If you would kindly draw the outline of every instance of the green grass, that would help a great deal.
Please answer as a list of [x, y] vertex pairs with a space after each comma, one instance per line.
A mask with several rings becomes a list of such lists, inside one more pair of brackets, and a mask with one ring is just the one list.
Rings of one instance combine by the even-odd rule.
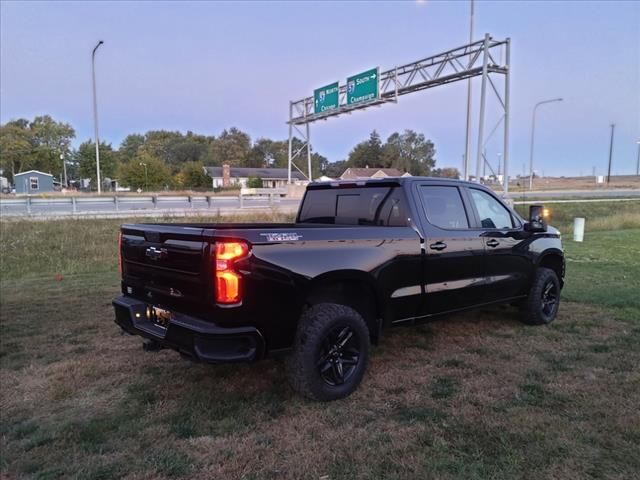
[[618, 308], [630, 315], [640, 307], [640, 228], [615, 232], [587, 232], [583, 243], [574, 242], [570, 239], [565, 239], [566, 261], [568, 280], [562, 294], [566, 300]]
[[[571, 203], [551, 203], [545, 204], [545, 200], [540, 200], [540, 204], [545, 205], [551, 213], [548, 223], [566, 233], [572, 233], [574, 218], [579, 217], [585, 218], [585, 230], [587, 234], [592, 231], [615, 230], [634, 228], [640, 228], [640, 199], [629, 201], [601, 202]], [[528, 215], [529, 205], [516, 205], [516, 210], [526, 219]]]
[[[361, 387], [348, 399], [326, 404], [307, 401], [292, 393], [286, 384], [282, 362], [270, 360], [251, 365], [203, 365], [186, 362], [174, 352], [143, 353], [140, 338], [121, 334], [112, 319], [111, 299], [119, 290], [114, 233], [121, 220], [69, 220], [54, 222], [2, 222], [0, 306], [0, 477], [33, 479], [204, 478], [286, 479], [291, 478], [369, 479], [604, 478], [633, 478], [639, 470], [640, 405], [640, 250], [640, 228], [613, 232], [588, 230], [583, 244], [566, 239], [567, 275], [559, 319], [547, 328], [521, 325], [515, 308], [498, 308], [440, 319], [422, 327], [392, 330], [372, 352], [371, 363]], [[45, 254], [48, 248], [56, 252], [53, 259]], [[77, 242], [70, 233], [79, 232]]]

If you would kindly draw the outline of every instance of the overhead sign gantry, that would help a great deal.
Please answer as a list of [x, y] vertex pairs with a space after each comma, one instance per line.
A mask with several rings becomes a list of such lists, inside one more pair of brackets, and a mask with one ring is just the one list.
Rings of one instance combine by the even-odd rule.
[[[478, 76], [482, 77], [478, 133], [476, 179], [480, 178], [482, 163], [487, 161], [482, 154], [486, 143], [484, 127], [487, 91], [490, 86], [504, 112], [489, 136], [490, 137], [502, 123], [503, 131], [504, 193], [508, 192], [509, 91], [510, 73], [510, 39], [495, 40], [487, 33], [483, 40], [478, 41], [381, 72], [378, 67], [348, 77], [345, 84], [341, 85], [337, 82], [315, 90], [313, 96], [289, 102], [289, 183], [291, 183], [291, 172], [293, 167], [311, 179], [310, 124], [319, 120], [324, 120], [354, 111], [391, 102], [396, 103], [400, 96]], [[308, 174], [304, 173], [294, 162], [307, 151]], [[302, 138], [303, 146], [293, 153], [293, 142], [294, 132]], [[503, 77], [502, 86], [494, 81], [496, 74]]]

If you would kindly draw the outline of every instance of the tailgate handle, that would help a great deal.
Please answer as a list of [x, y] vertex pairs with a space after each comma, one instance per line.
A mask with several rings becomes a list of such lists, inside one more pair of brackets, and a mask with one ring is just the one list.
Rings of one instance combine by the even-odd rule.
[[168, 254], [168, 252], [166, 248], [158, 248], [151, 246], [153, 247], [148, 247], [145, 251], [145, 256], [152, 260], [156, 261], [162, 259], [166, 258]]

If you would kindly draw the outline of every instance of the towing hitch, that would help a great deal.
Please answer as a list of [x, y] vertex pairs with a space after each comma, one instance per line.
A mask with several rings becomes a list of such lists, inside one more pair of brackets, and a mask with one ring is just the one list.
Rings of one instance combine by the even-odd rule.
[[156, 352], [161, 350], [165, 348], [159, 343], [153, 340], [144, 340], [142, 346], [144, 351], [147, 352]]

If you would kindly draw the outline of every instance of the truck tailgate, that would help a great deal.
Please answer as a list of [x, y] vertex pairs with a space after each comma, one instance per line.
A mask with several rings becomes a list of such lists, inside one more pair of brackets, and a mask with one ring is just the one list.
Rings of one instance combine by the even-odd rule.
[[123, 284], [129, 294], [146, 299], [151, 303], [167, 306], [177, 306], [190, 305], [194, 307], [210, 305], [211, 299], [211, 279], [207, 273], [210, 268], [209, 253], [209, 239], [212, 232], [206, 228], [200, 227], [142, 224], [123, 225], [121, 231], [121, 247], [123, 274]]

